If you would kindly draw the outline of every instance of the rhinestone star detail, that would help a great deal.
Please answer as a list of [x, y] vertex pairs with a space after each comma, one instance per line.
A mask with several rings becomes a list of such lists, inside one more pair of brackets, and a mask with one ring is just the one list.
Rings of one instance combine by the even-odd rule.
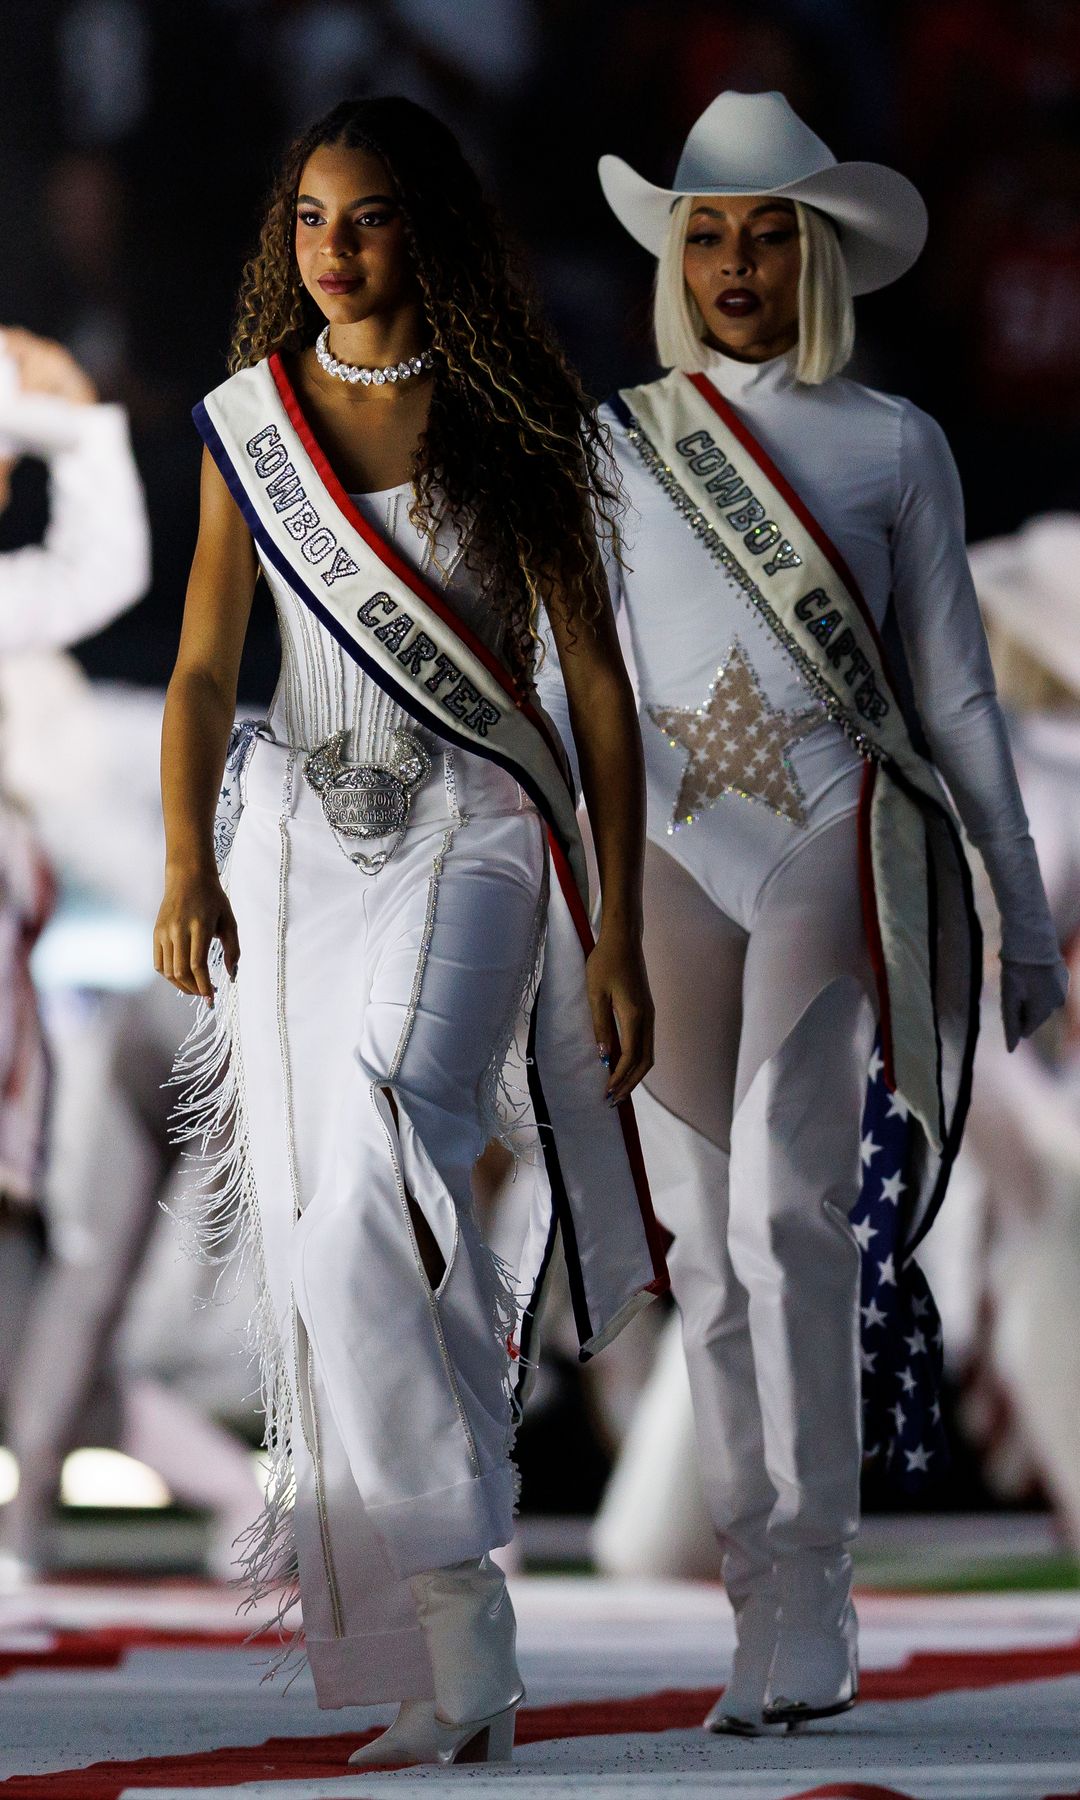
[[820, 725], [822, 716], [817, 707], [794, 715], [772, 709], [743, 647], [736, 640], [711, 685], [703, 705], [695, 710], [648, 705], [648, 715], [673, 747], [681, 747], [688, 753], [668, 832], [691, 822], [728, 792], [765, 805], [798, 826], [805, 823], [804, 798], [786, 754], [791, 747]]

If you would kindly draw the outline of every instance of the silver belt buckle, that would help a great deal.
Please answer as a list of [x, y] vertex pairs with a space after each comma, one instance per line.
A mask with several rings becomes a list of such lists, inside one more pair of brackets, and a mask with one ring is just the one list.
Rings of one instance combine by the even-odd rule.
[[407, 828], [412, 796], [430, 773], [431, 760], [423, 744], [412, 734], [400, 728], [391, 735], [389, 760], [385, 763], [350, 763], [342, 759], [341, 751], [348, 733], [337, 732], [309, 754], [304, 765], [305, 780], [319, 794], [326, 821], [341, 838], [364, 840], [394, 838], [389, 847], [370, 856], [360, 852], [346, 851], [348, 858], [367, 873], [377, 873], [395, 852]]

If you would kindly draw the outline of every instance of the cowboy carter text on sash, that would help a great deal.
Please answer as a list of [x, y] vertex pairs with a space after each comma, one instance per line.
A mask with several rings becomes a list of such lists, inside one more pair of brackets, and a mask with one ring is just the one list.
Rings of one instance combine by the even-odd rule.
[[[676, 448], [696, 476], [709, 478], [704, 487], [754, 556], [771, 555], [760, 567], [766, 577], [801, 566], [803, 560], [727, 457], [707, 431], [699, 429], [677, 440]], [[824, 649], [831, 666], [842, 671], [845, 684], [854, 689], [852, 698], [857, 712], [867, 723], [879, 723], [889, 710], [889, 701], [873, 679], [870, 663], [858, 646], [857, 639], [823, 589], [817, 586], [794, 604], [795, 617]]]
[[[356, 611], [357, 621], [389, 650], [413, 678], [422, 678], [427, 664], [434, 664], [423, 684], [450, 716], [484, 739], [501, 718], [501, 710], [479, 693], [453, 662], [384, 590], [371, 595]], [[329, 589], [341, 578], [360, 573], [357, 565], [323, 521], [308, 497], [276, 427], [269, 423], [246, 442], [245, 448], [283, 526], [313, 568], [329, 564], [318, 570], [322, 581]]]

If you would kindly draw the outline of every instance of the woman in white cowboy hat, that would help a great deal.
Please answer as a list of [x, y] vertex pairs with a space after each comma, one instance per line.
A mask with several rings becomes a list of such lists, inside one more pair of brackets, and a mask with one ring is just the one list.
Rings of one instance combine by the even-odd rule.
[[[869, 1221], [854, 1232], [847, 1219], [878, 1146], [860, 1140], [861, 1107], [876, 1020], [893, 1105], [912, 1121], [907, 1164], [874, 1195], [901, 1208], [903, 1257], [879, 1260], [883, 1303], [940, 1201], [967, 1107], [979, 969], [978, 938], [956, 812], [987, 865], [1003, 920], [1003, 1007], [1010, 1046], [1061, 1004], [1066, 982], [1001, 719], [965, 555], [960, 484], [941, 430], [914, 405], [842, 378], [854, 337], [851, 297], [895, 280], [916, 260], [926, 233], [925, 207], [905, 178], [877, 164], [839, 163], [777, 93], [719, 95], [690, 132], [672, 189], [655, 188], [614, 156], [600, 161], [603, 191], [622, 224], [659, 259], [654, 322], [663, 379], [616, 396], [605, 410], [631, 506], [618, 593], [636, 664], [648, 778], [647, 953], [658, 1004], [657, 1060], [641, 1110], [661, 1219], [676, 1233], [670, 1268], [683, 1322], [705, 1482], [738, 1626], [733, 1677], [706, 1724], [742, 1732], [840, 1712], [857, 1697], [850, 1553], [858, 1522], [860, 1454], [859, 1252], [873, 1254]], [[868, 1363], [887, 1308], [872, 1301], [864, 1319]], [[916, 1326], [911, 1358], [932, 1351]]]

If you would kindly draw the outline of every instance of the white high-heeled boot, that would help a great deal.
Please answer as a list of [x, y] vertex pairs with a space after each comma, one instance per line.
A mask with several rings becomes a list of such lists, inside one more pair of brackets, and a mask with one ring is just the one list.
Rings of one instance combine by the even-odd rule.
[[516, 1661], [516, 1624], [503, 1573], [485, 1556], [478, 1561], [470, 1561], [411, 1578], [410, 1585], [431, 1660], [436, 1692], [434, 1722], [436, 1760], [441, 1764], [509, 1761], [512, 1757], [515, 1717], [524, 1692]]
[[435, 1705], [433, 1701], [408, 1700], [402, 1703], [392, 1725], [377, 1738], [354, 1752], [349, 1758], [350, 1766], [364, 1768], [400, 1767], [424, 1764], [434, 1764], [437, 1759]]
[[771, 1697], [763, 1715], [767, 1722], [794, 1725], [813, 1719], [829, 1717], [850, 1709], [858, 1698], [857, 1619], [851, 1595], [853, 1575], [852, 1557], [846, 1550], [800, 1551], [778, 1557], [776, 1568], [780, 1606], [778, 1642], [770, 1679]]
[[778, 1599], [774, 1581], [769, 1577], [754, 1590], [738, 1597], [728, 1589], [735, 1615], [737, 1641], [730, 1678], [724, 1690], [703, 1721], [704, 1728], [715, 1734], [754, 1736], [769, 1730], [764, 1714], [768, 1693], [770, 1672], [777, 1646], [778, 1626]]

